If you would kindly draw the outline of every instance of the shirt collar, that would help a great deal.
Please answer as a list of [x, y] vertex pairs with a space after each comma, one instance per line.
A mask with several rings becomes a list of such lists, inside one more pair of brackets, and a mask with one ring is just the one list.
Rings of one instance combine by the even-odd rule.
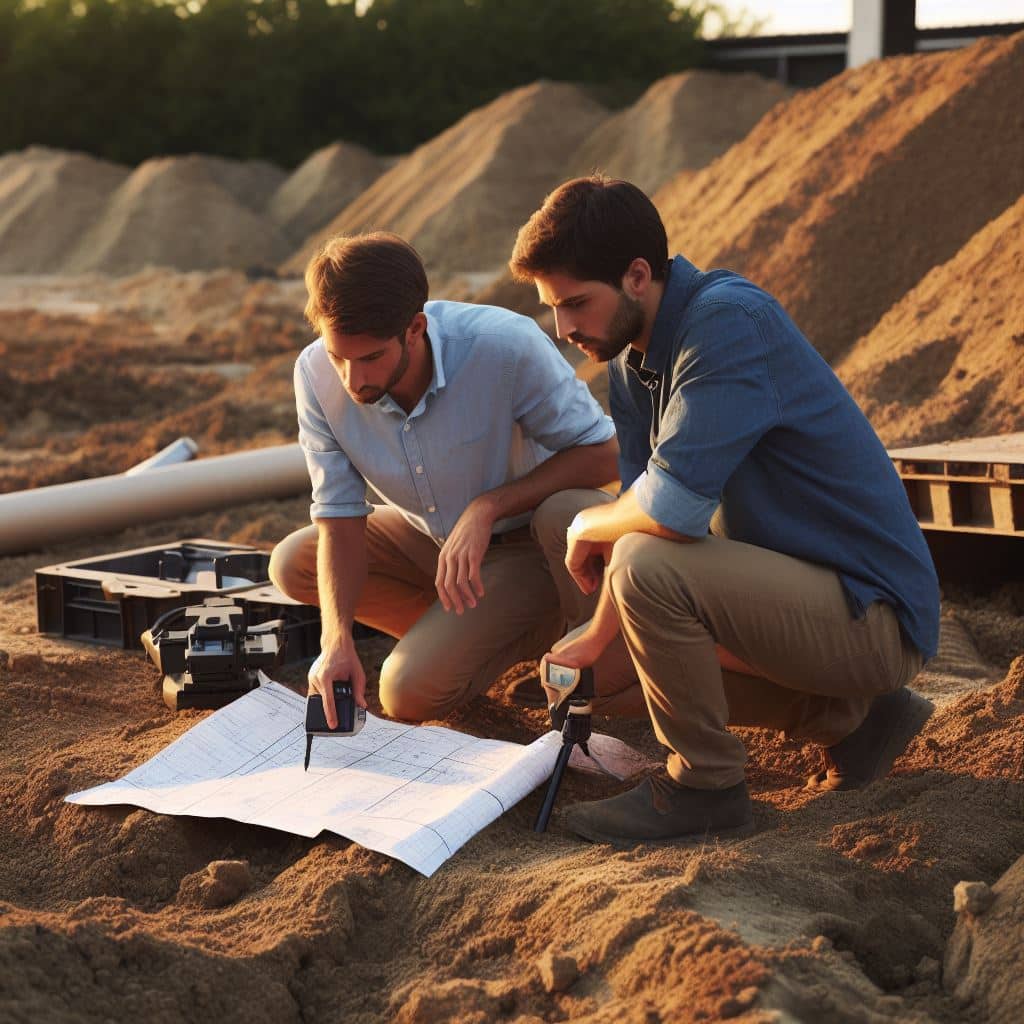
[[664, 373], [674, 344], [682, 316], [696, 289], [701, 273], [696, 267], [682, 256], [678, 255], [668, 263], [663, 295], [655, 319], [646, 353], [634, 363], [634, 354], [632, 348], [627, 358], [627, 364], [636, 371], [642, 382], [649, 386], [641, 369], [660, 376]]
[[432, 378], [424, 396], [436, 393], [446, 386], [446, 379], [443, 360], [446, 342], [437, 319], [430, 313], [425, 311], [427, 322], [427, 337], [431, 348], [433, 367]]

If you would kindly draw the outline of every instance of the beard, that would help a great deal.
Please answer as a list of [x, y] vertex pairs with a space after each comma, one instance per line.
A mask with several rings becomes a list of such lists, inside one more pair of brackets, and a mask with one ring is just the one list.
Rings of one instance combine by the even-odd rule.
[[400, 359], [391, 375], [383, 387], [377, 387], [365, 384], [357, 393], [350, 393], [353, 399], [360, 404], [376, 404], [398, 383], [405, 374], [408, 368], [410, 360], [410, 355], [407, 344], [403, 341]]
[[574, 332], [567, 337], [569, 341], [587, 350], [587, 356], [596, 362], [606, 362], [614, 358], [630, 343], [642, 334], [645, 324], [645, 316], [641, 303], [629, 296], [623, 291], [620, 295], [619, 303], [608, 326], [605, 338], [597, 338]]

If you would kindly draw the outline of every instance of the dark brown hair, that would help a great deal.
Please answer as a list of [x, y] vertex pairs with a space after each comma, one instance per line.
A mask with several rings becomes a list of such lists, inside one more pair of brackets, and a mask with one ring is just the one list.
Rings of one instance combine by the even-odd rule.
[[663, 280], [669, 257], [666, 232], [656, 207], [640, 189], [628, 182], [593, 175], [567, 181], [548, 195], [542, 206], [519, 231], [509, 267], [516, 281], [531, 282], [539, 274], [562, 272], [581, 280], [597, 280], [620, 289], [624, 274], [634, 259], [643, 258], [649, 263], [654, 280]]
[[328, 240], [307, 265], [304, 278], [309, 295], [304, 314], [315, 330], [322, 331], [327, 325], [344, 334], [366, 334], [383, 339], [401, 336], [415, 314], [421, 311], [428, 296], [427, 276], [421, 260], [413, 247], [396, 235], [384, 232], [374, 232], [353, 236], [338, 236]]

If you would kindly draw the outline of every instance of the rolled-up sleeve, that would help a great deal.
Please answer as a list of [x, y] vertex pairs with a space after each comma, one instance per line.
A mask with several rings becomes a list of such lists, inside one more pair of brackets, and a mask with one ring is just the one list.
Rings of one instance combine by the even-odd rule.
[[512, 410], [525, 435], [552, 451], [559, 451], [578, 446], [598, 444], [614, 437], [615, 429], [611, 419], [605, 414], [584, 383], [576, 377], [570, 365], [540, 328], [526, 320], [515, 348], [516, 358], [512, 370]]
[[304, 454], [312, 486], [311, 519], [367, 516], [373, 509], [366, 497], [366, 482], [341, 448], [328, 423], [307, 374], [308, 373], [301, 356], [295, 365], [294, 384], [298, 421], [298, 440]]
[[690, 537], [705, 536], [712, 517], [721, 500], [722, 492], [734, 470], [764, 434], [779, 424], [781, 418], [779, 402], [769, 369], [767, 353], [756, 318], [732, 304], [712, 304], [682, 339], [671, 373], [670, 394], [646, 471], [633, 486], [641, 508], [662, 525]]

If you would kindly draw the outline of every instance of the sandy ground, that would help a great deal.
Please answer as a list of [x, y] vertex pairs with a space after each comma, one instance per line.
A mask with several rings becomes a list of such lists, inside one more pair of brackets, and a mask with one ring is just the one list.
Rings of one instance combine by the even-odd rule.
[[[942, 652], [918, 683], [940, 709], [889, 779], [864, 792], [809, 798], [801, 788], [816, 754], [766, 732], [745, 730], [758, 832], [739, 843], [613, 851], [579, 842], [564, 829], [557, 809], [547, 836], [530, 831], [542, 795], [537, 791], [468, 844], [431, 879], [334, 836], [308, 840], [234, 823], [165, 817], [130, 808], [87, 809], [64, 804], [66, 793], [121, 776], [196, 723], [204, 712], [169, 713], [159, 698], [157, 672], [141, 654], [42, 637], [35, 630], [33, 569], [58, 561], [197, 535], [269, 546], [308, 515], [305, 497], [160, 523], [0, 560], [0, 1020], [442, 1021], [541, 1020], [634, 1021], [997, 1021], [977, 986], [960, 1003], [942, 989], [942, 960], [955, 924], [952, 889], [962, 879], [994, 883], [1024, 850], [1024, 659], [1024, 591], [1018, 584], [983, 595], [965, 588], [945, 593]], [[179, 433], [194, 435], [205, 453], [291, 440], [294, 431], [289, 379], [291, 360], [305, 338], [292, 285], [249, 281], [242, 275], [153, 275], [116, 283], [3, 281], [0, 285], [0, 342], [4, 347], [6, 431], [0, 439], [0, 491], [122, 470]], [[544, 715], [513, 708], [503, 691], [529, 664], [514, 670], [446, 724], [473, 733], [527, 742], [545, 729]], [[615, 792], [616, 784], [573, 774], [565, 780], [560, 805]], [[594, 723], [659, 757], [645, 721]], [[363, 647], [373, 677], [390, 644], [378, 639]], [[301, 687], [305, 670], [293, 665], [281, 680]], [[51, 297], [47, 312], [34, 307], [39, 286]]]

